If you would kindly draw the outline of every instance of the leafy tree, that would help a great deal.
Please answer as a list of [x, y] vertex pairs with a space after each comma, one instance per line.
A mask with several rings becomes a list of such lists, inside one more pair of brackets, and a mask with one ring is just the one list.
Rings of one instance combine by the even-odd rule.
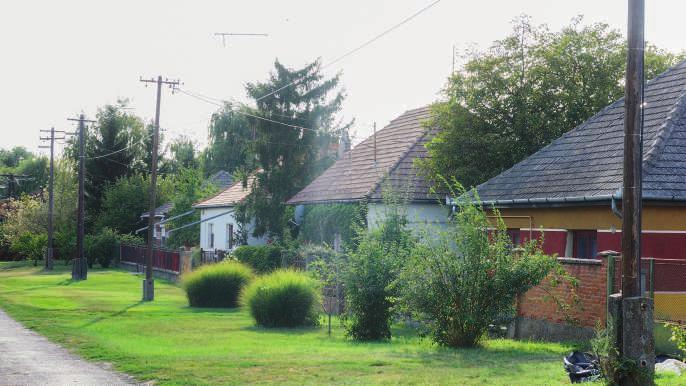
[[189, 137], [185, 136], [180, 136], [171, 142], [169, 145], [170, 158], [166, 160], [166, 165], [165, 169], [172, 173], [175, 173], [184, 168], [196, 168], [200, 167], [200, 162], [196, 156], [195, 145]]
[[335, 121], [335, 115], [340, 110], [344, 95], [342, 91], [336, 91], [339, 84], [339, 75], [325, 80], [319, 60], [298, 69], [288, 69], [277, 60], [275, 64], [275, 70], [265, 82], [250, 83], [246, 86], [248, 94], [257, 103], [257, 110], [251, 113], [268, 119], [250, 119], [255, 128], [256, 138], [252, 146], [257, 156], [260, 169], [254, 181], [251, 193], [245, 203], [247, 216], [255, 220], [254, 236], [267, 235], [281, 236], [288, 223], [285, 201], [303, 188], [335, 160], [336, 153], [331, 146], [337, 144], [340, 133], [346, 126], [342, 126]]
[[[170, 181], [173, 187], [172, 199], [173, 207], [169, 214], [169, 218], [192, 210], [192, 206], [197, 202], [210, 196], [217, 192], [217, 187], [211, 183], [207, 183], [204, 179], [201, 170], [197, 169], [181, 169]], [[200, 224], [196, 224], [174, 232], [168, 237], [167, 246], [175, 248], [185, 245], [196, 245], [199, 243], [200, 231]], [[200, 215], [197, 210], [195, 213], [181, 217], [168, 223], [167, 229], [174, 229], [200, 220]]]
[[[120, 100], [116, 105], [107, 105], [99, 109], [96, 118], [96, 123], [89, 127], [86, 133], [85, 153], [86, 159], [86, 203], [89, 215], [88, 222], [92, 224], [96, 215], [101, 209], [103, 195], [107, 186], [116, 182], [119, 178], [132, 175], [138, 172], [149, 170], [149, 163], [150, 151], [147, 150], [150, 134], [149, 130], [140, 118], [126, 111], [127, 100]], [[74, 161], [78, 162], [78, 138], [71, 138], [67, 153]]]
[[0, 149], [0, 168], [13, 168], [18, 166], [21, 161], [25, 159], [32, 158], [33, 154], [28, 151], [25, 147], [21, 146], [17, 146], [8, 150]]
[[[464, 68], [452, 74], [444, 91], [444, 100], [434, 106], [436, 116], [431, 124], [444, 129], [427, 146], [431, 156], [420, 163], [429, 176], [439, 181], [438, 175], [454, 176], [466, 186], [474, 186], [499, 173], [525, 158], [584, 121], [615, 100], [622, 96], [625, 61], [626, 44], [620, 33], [601, 23], [584, 26], [580, 16], [558, 32], [551, 32], [545, 25], [533, 26], [527, 16], [515, 20], [512, 34], [494, 43], [488, 50], [470, 52]], [[646, 78], [650, 79], [682, 58], [648, 45], [646, 49]]]
[[248, 173], [254, 170], [256, 163], [255, 155], [252, 148], [254, 126], [247, 116], [239, 113], [234, 110], [247, 111], [244, 107], [228, 104], [212, 115], [209, 130], [209, 145], [203, 154], [206, 176], [221, 170], [225, 170], [231, 173], [240, 170]]
[[48, 177], [48, 159], [43, 156], [38, 156], [28, 151], [23, 147], [15, 147], [9, 150], [0, 149], [0, 173], [5, 174], [25, 175], [29, 177], [6, 178], [2, 180], [4, 187], [3, 196], [8, 196], [11, 191], [14, 198], [24, 193], [37, 193], [41, 189], [47, 185]]
[[[121, 234], [132, 234], [136, 230], [148, 224], [140, 219], [140, 215], [149, 210], [148, 197], [149, 197], [150, 177], [140, 174], [136, 174], [131, 176], [119, 178], [116, 182], [107, 186], [103, 196], [101, 211], [95, 223], [96, 229], [109, 228]], [[157, 195], [156, 202], [160, 205], [168, 201], [170, 197], [170, 184], [164, 179], [158, 179]]]

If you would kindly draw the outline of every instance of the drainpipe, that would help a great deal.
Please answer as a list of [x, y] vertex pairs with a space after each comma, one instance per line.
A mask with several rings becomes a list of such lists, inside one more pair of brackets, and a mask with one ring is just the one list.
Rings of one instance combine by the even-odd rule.
[[620, 219], [620, 220], [623, 218], [622, 211], [618, 209], [616, 202], [616, 198], [621, 200], [621, 192], [619, 193], [613, 194], [611, 197], [611, 209], [614, 215]]

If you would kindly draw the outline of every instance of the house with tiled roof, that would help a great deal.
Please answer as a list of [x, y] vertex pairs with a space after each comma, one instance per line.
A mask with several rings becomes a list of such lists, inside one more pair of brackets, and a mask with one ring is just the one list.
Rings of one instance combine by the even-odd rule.
[[431, 117], [430, 106], [407, 111], [391, 121], [388, 125], [343, 154], [339, 158], [334, 164], [307, 186], [289, 200], [288, 204], [299, 206], [338, 203], [367, 203], [367, 222], [370, 227], [379, 222], [384, 213], [383, 195], [384, 189], [392, 189], [408, 199], [409, 203], [407, 215], [411, 227], [426, 223], [446, 223], [448, 211], [438, 203], [445, 201], [445, 194], [431, 192], [429, 182], [423, 178], [414, 161], [428, 156], [425, 145], [436, 131], [427, 127], [426, 123]]
[[[624, 99], [620, 99], [518, 164], [477, 187], [480, 198], [486, 206], [499, 208], [514, 242], [520, 242], [544, 234], [544, 252], [558, 255], [566, 264], [577, 264], [575, 271], [583, 271], [580, 289], [584, 291], [585, 313], [579, 314], [581, 325], [591, 329], [597, 321], [605, 318], [605, 296], [607, 284], [607, 257], [598, 256], [600, 251], [621, 251], [621, 205], [623, 169], [624, 117]], [[642, 245], [644, 289], [654, 292], [656, 317], [665, 319], [686, 318], [686, 255], [686, 60], [671, 68], [646, 84], [643, 117], [643, 217]], [[545, 305], [530, 299], [522, 303], [519, 316], [528, 319], [544, 319], [558, 324], [563, 321]]]
[[[211, 197], [195, 204], [193, 208], [200, 211], [200, 247], [204, 250], [216, 250], [231, 251], [239, 245], [241, 239], [245, 238], [245, 242], [249, 245], [258, 245], [267, 243], [265, 237], [252, 237], [252, 223], [246, 225], [246, 229], [240, 229], [235, 214], [236, 205], [243, 201], [249, 195], [255, 176], [250, 175], [245, 186], [242, 181], [238, 181]], [[244, 234], [238, 234], [241, 230]]]

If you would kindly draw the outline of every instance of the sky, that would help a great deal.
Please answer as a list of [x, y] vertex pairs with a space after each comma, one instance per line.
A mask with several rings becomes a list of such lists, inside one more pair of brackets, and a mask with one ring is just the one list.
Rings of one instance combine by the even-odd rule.
[[[181, 80], [186, 90], [220, 99], [249, 102], [244, 90], [246, 82], [266, 80], [276, 58], [285, 65], [298, 68], [320, 57], [324, 65], [355, 48], [436, 0], [358, 0], [336, 1], [323, 0], [179, 1], [6, 1], [0, 7], [0, 107], [0, 148], [23, 146], [38, 152], [40, 129], [73, 130], [73, 123], [66, 120], [81, 113], [93, 119], [98, 107], [127, 97], [132, 112], [147, 120], [153, 119], [155, 105], [155, 87], [146, 87], [138, 79], [160, 76]], [[453, 64], [453, 45], [460, 51], [472, 46], [485, 48], [510, 32], [512, 19], [522, 14], [530, 15], [535, 24], [546, 24], [555, 31], [578, 15], [584, 15], [584, 23], [604, 22], [626, 33], [627, 0], [577, 0], [573, 1], [533, 0], [507, 1], [486, 0], [472, 1], [442, 0], [425, 12], [369, 45], [326, 69], [325, 74], [330, 76], [339, 72], [347, 95], [340, 118], [357, 120], [353, 130], [357, 142], [371, 133], [374, 121], [380, 128], [406, 110], [426, 105], [438, 99]], [[209, 117], [218, 108], [180, 93], [172, 95], [169, 89], [163, 89], [160, 125], [167, 140], [187, 134], [200, 148], [206, 146]], [[646, 2], [646, 39], [659, 47], [677, 52], [686, 49], [681, 28], [686, 10], [686, 0], [653, 0]], [[225, 47], [216, 32], [245, 33], [267, 33], [267, 37], [229, 37]]]

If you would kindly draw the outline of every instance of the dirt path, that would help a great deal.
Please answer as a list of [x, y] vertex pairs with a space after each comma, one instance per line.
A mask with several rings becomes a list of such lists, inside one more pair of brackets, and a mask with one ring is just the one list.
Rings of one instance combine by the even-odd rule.
[[124, 375], [107, 370], [93, 363], [88, 362], [70, 353], [65, 349], [55, 344], [38, 334], [24, 327], [12, 319], [0, 309], [0, 385], [135, 385], [134, 380]]

